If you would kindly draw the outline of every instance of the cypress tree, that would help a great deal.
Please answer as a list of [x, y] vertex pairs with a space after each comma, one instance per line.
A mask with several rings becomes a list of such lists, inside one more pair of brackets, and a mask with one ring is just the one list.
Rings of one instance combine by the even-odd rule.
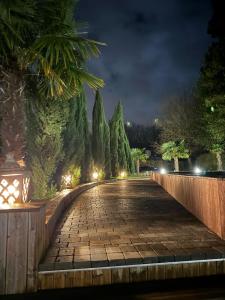
[[83, 87], [80, 87], [80, 93], [75, 97], [71, 99], [67, 102], [68, 109], [68, 113], [66, 125], [63, 134], [63, 148], [65, 153], [64, 158], [59, 167], [57, 173], [57, 181], [60, 185], [62, 175], [68, 172], [72, 175], [73, 184], [77, 184], [80, 180], [84, 182], [88, 181], [89, 177], [90, 161], [91, 161], [90, 144], [90, 139], [88, 125], [87, 113], [85, 93], [84, 92]]
[[82, 87], [78, 102], [79, 106], [79, 108], [77, 112], [76, 120], [79, 120], [77, 124], [78, 132], [80, 132], [80, 135], [83, 142], [82, 143], [81, 167], [81, 181], [84, 182], [88, 182], [90, 179], [91, 154], [91, 139], [90, 135], [89, 128], [87, 113], [87, 109], [86, 98], [85, 93], [83, 87]]
[[37, 93], [35, 98], [33, 94], [32, 101], [27, 101], [27, 120], [28, 124], [27, 129], [27, 148], [28, 156], [27, 158], [29, 166], [32, 172], [32, 186], [33, 198], [38, 199], [50, 198], [55, 194], [56, 188], [54, 180], [54, 176], [59, 163], [64, 158], [62, 132], [65, 125], [65, 117], [67, 114], [66, 102], [58, 99], [54, 99], [47, 101], [40, 98]]
[[116, 108], [111, 121], [110, 124], [110, 134], [111, 160], [112, 172], [113, 176], [118, 176], [119, 171], [122, 170], [126, 170], [131, 173], [132, 171], [133, 173], [133, 163], [131, 155], [131, 151], [128, 139], [125, 132], [123, 114], [123, 108], [121, 103], [119, 103]]
[[92, 127], [92, 150], [93, 158], [95, 166], [99, 169], [104, 170], [105, 175], [108, 179], [109, 178], [111, 173], [110, 152], [110, 133], [108, 124], [106, 120], [105, 115], [102, 98], [98, 90], [96, 92], [95, 102], [93, 110]]

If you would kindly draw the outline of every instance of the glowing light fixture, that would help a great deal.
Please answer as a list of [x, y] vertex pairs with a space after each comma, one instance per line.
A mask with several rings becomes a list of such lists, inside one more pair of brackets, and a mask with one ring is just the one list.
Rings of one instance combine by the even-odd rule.
[[30, 178], [29, 173], [18, 165], [11, 153], [6, 155], [6, 160], [0, 168], [0, 205], [11, 205], [19, 203], [25, 203], [27, 200], [29, 186]]
[[94, 173], [93, 171], [92, 178], [95, 180], [97, 180], [99, 176], [99, 174], [96, 170]]
[[125, 178], [127, 175], [126, 171], [121, 171], [120, 173], [120, 177], [123, 178]]
[[72, 175], [71, 174], [67, 174], [63, 176], [62, 175], [62, 179], [64, 187], [68, 188], [72, 188]]
[[194, 173], [198, 175], [202, 173], [202, 169], [198, 167], [195, 167], [194, 169]]
[[160, 174], [167, 174], [167, 170], [165, 168], [161, 168], [160, 170]]

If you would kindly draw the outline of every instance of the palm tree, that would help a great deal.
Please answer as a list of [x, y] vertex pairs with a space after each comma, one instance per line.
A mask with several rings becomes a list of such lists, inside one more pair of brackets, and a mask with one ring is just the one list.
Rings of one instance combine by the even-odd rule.
[[175, 170], [177, 173], [179, 170], [179, 158], [189, 158], [189, 151], [185, 146], [184, 140], [180, 141], [170, 141], [162, 144], [161, 148], [162, 158], [164, 160], [174, 160], [174, 164]]
[[27, 87], [27, 78], [34, 78], [40, 93], [46, 98], [60, 97], [66, 99], [70, 98], [79, 93], [79, 89], [80, 83], [84, 82], [88, 83], [91, 87], [96, 88], [103, 86], [103, 81], [87, 72], [84, 67], [85, 61], [92, 56], [99, 54], [98, 43], [94, 41], [86, 39], [83, 35], [78, 33], [77, 26], [73, 18], [74, 6], [74, 0], [0, 0], [0, 76], [1, 140], [2, 154], [12, 152], [17, 160], [24, 156], [25, 138], [25, 90]]
[[136, 166], [136, 171], [138, 176], [140, 172], [140, 163], [142, 162], [146, 162], [148, 158], [148, 156], [145, 152], [145, 149], [137, 148], [132, 148], [131, 151], [131, 155], [134, 162]]

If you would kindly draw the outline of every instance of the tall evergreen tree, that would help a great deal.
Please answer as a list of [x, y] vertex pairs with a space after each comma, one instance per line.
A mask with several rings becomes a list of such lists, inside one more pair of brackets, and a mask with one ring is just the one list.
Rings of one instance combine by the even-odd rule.
[[224, 20], [225, 14], [222, 1], [214, 0], [213, 2], [214, 14], [209, 24], [208, 31], [210, 35], [214, 38], [214, 42], [210, 46], [205, 56], [204, 64], [201, 69], [200, 77], [198, 82], [197, 89], [199, 100], [201, 107], [201, 117], [202, 121], [201, 126], [201, 136], [199, 140], [205, 148], [216, 155], [217, 163], [217, 170], [223, 170], [222, 155], [225, 151], [225, 76], [225, 18]]
[[109, 178], [111, 173], [110, 152], [110, 133], [108, 124], [106, 120], [105, 115], [102, 98], [98, 90], [97, 89], [96, 94], [95, 102], [93, 110], [92, 127], [92, 151], [94, 163], [97, 168], [103, 170], [105, 174], [106, 177]]
[[79, 120], [77, 124], [78, 124], [77, 127], [83, 140], [83, 142], [82, 146], [83, 150], [81, 162], [81, 181], [83, 182], [87, 182], [90, 180], [90, 176], [91, 156], [91, 136], [90, 136], [88, 120], [87, 113], [87, 109], [86, 98], [85, 93], [83, 88], [82, 87], [82, 91], [79, 97], [79, 110], [78, 110], [76, 119]]
[[34, 98], [34, 91], [32, 94], [32, 101], [27, 101], [27, 110], [28, 124], [27, 135], [28, 145], [27, 149], [28, 155], [27, 160], [32, 173], [32, 190], [34, 199], [44, 199], [52, 197], [56, 191], [56, 185], [55, 187], [54, 177], [58, 164], [64, 158], [62, 132], [65, 125], [65, 117], [68, 112], [66, 105], [66, 102], [58, 99], [52, 99], [49, 101], [43, 100], [37, 92]]
[[88, 181], [90, 173], [91, 152], [90, 149], [90, 136], [88, 122], [87, 113], [86, 100], [85, 93], [83, 87], [80, 88], [81, 92], [76, 98], [71, 99], [69, 105], [69, 114], [68, 119], [64, 133], [64, 151], [65, 155], [64, 159], [62, 163], [63, 166], [62, 171], [67, 172], [71, 166], [75, 166], [81, 168], [81, 181], [85, 182]]
[[118, 176], [120, 170], [126, 170], [129, 172], [133, 172], [134, 166], [133, 168], [133, 163], [131, 155], [131, 151], [128, 139], [126, 135], [125, 129], [124, 127], [123, 108], [121, 103], [119, 103], [116, 108], [111, 121], [110, 124], [110, 137], [111, 157], [112, 175], [114, 176]]

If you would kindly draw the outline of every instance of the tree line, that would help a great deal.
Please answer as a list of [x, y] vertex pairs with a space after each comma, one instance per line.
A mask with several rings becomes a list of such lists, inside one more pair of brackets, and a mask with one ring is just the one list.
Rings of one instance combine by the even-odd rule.
[[[164, 160], [169, 160], [173, 159], [175, 164], [174, 168], [177, 172], [179, 169], [179, 164], [178, 159], [191, 157], [193, 162], [198, 155], [205, 152], [211, 153], [215, 158], [218, 171], [224, 170], [223, 160], [223, 156], [225, 149], [225, 16], [222, 1], [212, 1], [214, 12], [208, 27], [208, 32], [211, 36], [213, 40], [206, 53], [203, 64], [201, 68], [199, 78], [195, 86], [191, 92], [184, 92], [182, 95], [170, 100], [164, 110], [164, 115], [159, 125], [161, 129], [161, 141], [158, 148]], [[191, 161], [189, 158], [190, 164], [191, 169]]]

